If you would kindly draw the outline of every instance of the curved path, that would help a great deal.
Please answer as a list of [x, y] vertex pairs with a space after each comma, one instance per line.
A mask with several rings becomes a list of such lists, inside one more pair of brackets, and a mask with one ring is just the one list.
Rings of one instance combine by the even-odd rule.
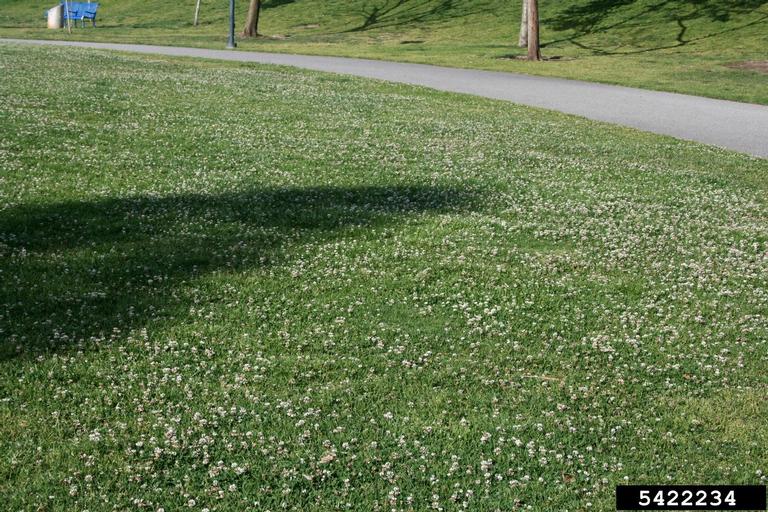
[[768, 159], [768, 106], [750, 104], [580, 81], [506, 73], [361, 59], [159, 46], [84, 42], [0, 39], [0, 42], [82, 47], [143, 53], [284, 65], [424, 86], [440, 90], [470, 94], [554, 110], [651, 132], [714, 145]]

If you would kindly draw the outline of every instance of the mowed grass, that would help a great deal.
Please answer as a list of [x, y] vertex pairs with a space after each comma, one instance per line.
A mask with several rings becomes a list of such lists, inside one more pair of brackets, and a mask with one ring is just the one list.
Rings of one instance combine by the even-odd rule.
[[[239, 40], [239, 49], [374, 58], [493, 70], [511, 71], [595, 81], [757, 103], [768, 104], [768, 74], [737, 66], [746, 61], [766, 62], [768, 43], [768, 0], [541, 0], [543, 55], [556, 60], [533, 64], [516, 59], [526, 52], [517, 47], [521, 1], [485, 0], [456, 2], [449, 0], [265, 0], [261, 23], [262, 39]], [[156, 0], [102, 0], [98, 28], [76, 28], [71, 36], [64, 31], [46, 31], [42, 14], [51, 1], [6, 0], [0, 10], [0, 37], [61, 38], [223, 48], [226, 42], [228, 11], [226, 1], [202, 0], [200, 27], [192, 26], [195, 0], [168, 2]], [[248, 1], [238, 0], [237, 29], [242, 30]]]
[[768, 440], [768, 161], [511, 104], [393, 84], [280, 68], [66, 49], [0, 46], [0, 470], [0, 493], [6, 510], [513, 510], [613, 510], [614, 486], [620, 483], [766, 483]]

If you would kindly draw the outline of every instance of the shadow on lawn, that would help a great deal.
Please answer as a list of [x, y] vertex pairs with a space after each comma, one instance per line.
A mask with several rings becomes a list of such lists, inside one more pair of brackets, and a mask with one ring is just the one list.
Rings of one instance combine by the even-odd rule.
[[291, 4], [296, 2], [296, 0], [267, 0], [262, 2], [262, 9], [267, 9], [279, 7], [286, 5]]
[[475, 2], [470, 2], [451, 0], [441, 0], [437, 3], [433, 0], [385, 0], [376, 2], [371, 5], [366, 5], [360, 13], [363, 19], [361, 24], [344, 32], [360, 32], [375, 29], [395, 27], [417, 23], [438, 22], [443, 22], [449, 19], [461, 18], [484, 12], [493, 12], [494, 8], [490, 6], [482, 6]]
[[[625, 16], [616, 16], [616, 20], [607, 24], [602, 24], [606, 19], [615, 17], [615, 13], [625, 8], [631, 8], [636, 0], [590, 0], [585, 3], [571, 5], [553, 17], [543, 20], [547, 27], [559, 31], [574, 31], [568, 37], [543, 43], [543, 47], [564, 42], [570, 43], [599, 55], [617, 55], [641, 53], [681, 47], [692, 43], [766, 22], [768, 18], [768, 13], [759, 18], [737, 26], [691, 38], [687, 37], [690, 20], [705, 19], [720, 22], [727, 22], [735, 15], [742, 16], [752, 13], [764, 6], [768, 6], [768, 0], [662, 0]], [[585, 36], [604, 33], [617, 28], [630, 27], [635, 22], [643, 22], [651, 13], [663, 12], [668, 20], [676, 24], [674, 39], [670, 44], [621, 52], [612, 52], [594, 45], [589, 45], [578, 40]]]
[[352, 228], [383, 226], [422, 212], [454, 211], [469, 206], [469, 192], [446, 188], [410, 186], [390, 187], [294, 188], [263, 189], [220, 195], [183, 195], [163, 197], [143, 197], [35, 206], [21, 206], [0, 212], [0, 268], [3, 278], [0, 296], [0, 360], [71, 347], [81, 348], [110, 339], [111, 335], [159, 321], [184, 318], [193, 304], [187, 292], [196, 285], [195, 278], [217, 271], [237, 272], [280, 264], [303, 244], [347, 236], [366, 236]]

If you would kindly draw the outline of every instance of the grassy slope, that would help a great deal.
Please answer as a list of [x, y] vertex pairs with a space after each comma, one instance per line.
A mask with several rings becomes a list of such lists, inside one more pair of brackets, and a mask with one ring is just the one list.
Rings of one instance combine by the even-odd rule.
[[[564, 57], [559, 61], [534, 64], [507, 59], [522, 52], [514, 46], [519, 17], [517, 2], [502, 0], [456, 1], [442, 0], [267, 0], [263, 15], [262, 33], [286, 38], [242, 42], [240, 49], [357, 56], [541, 74], [607, 82], [768, 104], [767, 75], [725, 66], [732, 62], [768, 59], [768, 0], [542, 0], [544, 55]], [[218, 47], [223, 46], [226, 32], [226, 7], [219, 2], [203, 1], [202, 27], [191, 27], [194, 1], [166, 2], [139, 0], [103, 0], [101, 27], [97, 30], [77, 30], [72, 38]], [[71, 37], [33, 27], [42, 27], [41, 11], [49, 2], [6, 0], [0, 10], [0, 36], [49, 37]], [[247, 2], [239, 0], [241, 21]]]
[[744, 483], [765, 481], [768, 440], [768, 276], [768, 162], [716, 149], [498, 102], [409, 87], [294, 70], [75, 50], [1, 47], [0, 100], [0, 493], [7, 510], [95, 510], [194, 506], [220, 510], [425, 509], [433, 504], [447, 510], [611, 510], [616, 482]]

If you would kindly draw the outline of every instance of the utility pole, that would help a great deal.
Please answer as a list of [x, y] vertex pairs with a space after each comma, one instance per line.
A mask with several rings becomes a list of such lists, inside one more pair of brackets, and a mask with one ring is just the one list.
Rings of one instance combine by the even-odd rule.
[[232, 49], [236, 48], [235, 35], [234, 36], [235, 26], [235, 0], [230, 0], [229, 7], [230, 20], [229, 21], [229, 36], [227, 45], [226, 49]]

